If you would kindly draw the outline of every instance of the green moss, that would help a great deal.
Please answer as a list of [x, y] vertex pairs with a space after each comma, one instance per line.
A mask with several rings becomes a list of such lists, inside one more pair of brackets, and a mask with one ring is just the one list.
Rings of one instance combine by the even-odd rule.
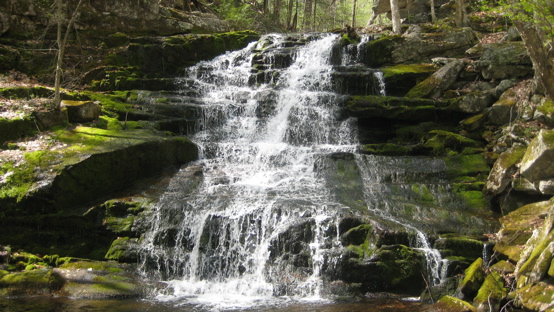
[[500, 303], [507, 295], [507, 291], [505, 287], [505, 282], [500, 273], [496, 271], [493, 271], [488, 274], [474, 299], [474, 303], [477, 307], [484, 306], [486, 311], [492, 310], [493, 311], [498, 311], [500, 307]]
[[75, 262], [65, 263], [59, 266], [60, 268], [65, 269], [74, 269], [72, 270], [80, 269], [84, 269], [88, 270], [89, 269], [95, 271], [101, 271], [113, 273], [120, 273], [125, 271], [121, 268], [115, 263], [108, 262], [102, 261], [77, 261]]
[[136, 217], [134, 216], [129, 216], [125, 218], [107, 217], [104, 221], [104, 223], [108, 229], [112, 231], [117, 234], [127, 233], [131, 232], [131, 229], [133, 224]]
[[364, 62], [368, 67], [375, 68], [380, 67], [383, 65], [391, 63], [392, 59], [392, 52], [397, 44], [403, 40], [402, 36], [398, 35], [392, 35], [383, 37], [376, 40], [369, 41], [367, 45], [367, 50], [373, 53], [367, 53]]
[[464, 278], [461, 283], [459, 288], [464, 294], [470, 298], [472, 298], [476, 295], [485, 279], [485, 273], [483, 269], [483, 262], [482, 258], [477, 258], [465, 271]]
[[477, 309], [469, 303], [458, 298], [447, 295], [439, 299], [433, 307], [433, 311], [442, 312], [477, 312]]
[[462, 152], [468, 148], [480, 148], [484, 145], [482, 143], [458, 134], [442, 130], [431, 130], [428, 135], [429, 139], [423, 145], [432, 149], [432, 154], [438, 156], [444, 156], [448, 154], [452, 151], [456, 153]]
[[362, 146], [362, 152], [368, 154], [378, 155], [391, 156], [398, 156], [409, 155], [412, 149], [409, 147], [391, 143], [382, 143], [378, 144], [368, 144]]
[[[483, 181], [485, 181], [490, 169], [485, 160], [482, 154], [474, 154], [472, 155], [458, 155], [450, 157], [445, 158], [445, 163], [447, 167], [446, 174], [447, 172], [447, 177], [453, 180], [453, 182], [463, 182], [468, 181], [468, 177]], [[475, 182], [475, 180], [470, 180], [470, 182]]]

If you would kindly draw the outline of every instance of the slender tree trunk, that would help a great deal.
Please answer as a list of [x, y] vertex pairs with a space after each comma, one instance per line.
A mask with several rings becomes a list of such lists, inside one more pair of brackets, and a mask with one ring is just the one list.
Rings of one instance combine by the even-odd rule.
[[313, 29], [311, 30], [315, 31], [317, 26], [317, 18], [316, 20], [317, 12], [317, 0], [313, 0], [313, 7], [312, 20], [313, 18], [312, 25]]
[[294, 0], [289, 0], [288, 5], [287, 23], [287, 29], [291, 31], [292, 31], [292, 21], [294, 5]]
[[456, 5], [456, 12], [455, 19], [457, 28], [458, 27], [462, 27], [466, 26], [465, 19], [466, 19], [465, 8], [465, 1], [463, 0], [457, 0], [455, 1]]
[[306, 30], [311, 30], [311, 22], [312, 4], [312, 0], [307, 0], [305, 1], [304, 14], [304, 18], [303, 25]]
[[533, 23], [527, 23], [520, 21], [515, 21], [516, 27], [521, 35], [527, 50], [532, 61], [535, 73], [535, 77], [539, 84], [539, 86], [549, 99], [554, 99], [554, 66], [553, 61], [550, 57], [549, 51], [541, 39], [540, 31], [536, 28], [539, 27]]
[[69, 34], [75, 22], [78, 15], [79, 10], [83, 0], [79, 0], [77, 5], [67, 26], [66, 32], [64, 37], [62, 39], [62, 32], [63, 22], [64, 18], [62, 0], [56, 0], [57, 6], [57, 41], [58, 49], [56, 65], [55, 74], [54, 107], [57, 111], [61, 109], [61, 80], [63, 72], [62, 68], [65, 49], [66, 44], [69, 37]]
[[431, 19], [433, 23], [436, 22], [437, 16], [436, 18], [435, 6], [435, 2], [434, 0], [430, 0]]
[[356, 10], [357, 0], [353, 0], [352, 12], [351, 21], [352, 28], [355, 28], [356, 26]]
[[390, 0], [391, 13], [392, 17], [393, 32], [396, 34], [401, 34], [401, 24], [400, 13], [399, 9], [398, 0]]
[[64, 47], [62, 36], [63, 17], [62, 0], [57, 0], [57, 9], [56, 13], [57, 25], [57, 41], [58, 49], [56, 65], [55, 73], [54, 108], [59, 111], [61, 107], [61, 94], [60, 90], [61, 86], [62, 66], [63, 61]]
[[273, 16], [275, 21], [279, 24], [280, 24], [280, 16], [281, 10], [282, 0], [276, 0], [274, 1]]

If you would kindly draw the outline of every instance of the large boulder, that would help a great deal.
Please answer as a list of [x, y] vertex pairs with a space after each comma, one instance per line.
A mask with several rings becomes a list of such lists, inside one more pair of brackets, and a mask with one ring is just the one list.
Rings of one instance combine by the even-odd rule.
[[463, 54], [467, 50], [477, 43], [477, 37], [473, 31], [469, 28], [465, 28], [454, 31], [439, 33], [425, 33], [409, 34], [405, 36], [396, 35], [383, 37], [376, 40], [369, 41], [366, 45], [365, 53], [362, 57], [362, 62], [368, 66], [373, 68], [389, 64], [404, 64], [409, 62], [418, 63], [429, 63], [435, 57], [456, 57]]
[[554, 177], [554, 166], [552, 166], [552, 159], [554, 159], [554, 130], [547, 130], [543, 129], [539, 133], [531, 142], [524, 155], [520, 165], [520, 169], [522, 176], [534, 182], [536, 182]]
[[[155, 176], [167, 168], [195, 160], [198, 156], [198, 147], [185, 137], [169, 137], [153, 132], [143, 130], [127, 131], [80, 127], [58, 130], [57, 139], [67, 144], [64, 148], [51, 151], [39, 151], [26, 156], [27, 163], [17, 168], [15, 174], [34, 168], [35, 172], [18, 181], [21, 185], [12, 185], [18, 192], [2, 198], [6, 214], [33, 214], [39, 212], [51, 212], [80, 205], [126, 188], [139, 179]], [[25, 207], [25, 212], [17, 211], [18, 207]]]
[[520, 145], [516, 145], [503, 152], [495, 162], [489, 174], [484, 190], [485, 193], [489, 195], [497, 195], [503, 192], [513, 179], [514, 176], [518, 170], [517, 164], [518, 164], [526, 150], [525, 146]]
[[481, 71], [482, 75], [485, 79], [502, 79], [519, 77], [523, 77], [533, 73], [532, 63], [523, 42], [501, 42], [481, 45], [482, 53], [479, 60], [475, 62], [476, 68]]
[[414, 98], [438, 98], [455, 82], [464, 65], [464, 62], [460, 60], [452, 60], [443, 67], [422, 82], [418, 84], [407, 93], [405, 97]]

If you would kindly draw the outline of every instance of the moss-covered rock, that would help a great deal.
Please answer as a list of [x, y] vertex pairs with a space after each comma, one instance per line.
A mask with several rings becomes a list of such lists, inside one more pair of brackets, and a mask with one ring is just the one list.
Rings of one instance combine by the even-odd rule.
[[449, 236], [445, 234], [435, 241], [434, 248], [441, 250], [441, 254], [452, 256], [459, 256], [464, 257], [467, 261], [472, 262], [481, 257], [483, 254], [484, 243], [481, 241], [467, 236], [450, 234]]
[[433, 311], [440, 312], [477, 312], [477, 309], [469, 303], [460, 299], [450, 296], [444, 296], [437, 301], [433, 306]]
[[466, 137], [462, 135], [446, 131], [440, 130], [434, 130], [429, 132], [427, 136], [427, 140], [424, 144], [424, 146], [432, 150], [432, 154], [438, 156], [445, 156], [449, 154], [449, 151], [453, 151], [458, 153], [462, 152], [465, 148], [471, 148], [476, 149], [481, 148], [485, 145], [483, 143]]
[[413, 98], [438, 98], [455, 82], [459, 73], [464, 65], [464, 62], [459, 60], [453, 60], [440, 69], [432, 75], [411, 89], [406, 95], [406, 97]]
[[522, 306], [529, 311], [552, 311], [553, 309], [552, 303], [554, 302], [554, 288], [552, 283], [542, 282], [537, 283], [532, 283], [518, 289], [516, 297], [517, 303]]
[[515, 145], [510, 148], [501, 154], [495, 162], [489, 174], [484, 192], [489, 195], [496, 195], [502, 193], [510, 183], [512, 181], [515, 174], [519, 169], [517, 166], [522, 158], [526, 150], [526, 147], [522, 145]]
[[394, 35], [392, 36], [387, 36], [380, 38], [376, 40], [369, 41], [366, 46], [366, 53], [363, 58], [363, 63], [372, 68], [376, 68], [386, 64], [392, 63], [392, 52], [403, 40], [402, 36]]
[[26, 116], [26, 117], [14, 119], [10, 119], [0, 118], [0, 148], [6, 141], [18, 139], [32, 134], [36, 132], [36, 127], [34, 122], [30, 116]]
[[398, 145], [400, 144], [386, 143], [381, 143], [379, 144], [369, 144], [362, 146], [362, 152], [366, 154], [378, 155], [389, 156], [401, 156], [410, 155], [412, 152], [412, 148], [408, 146]]
[[[68, 145], [65, 149], [28, 154], [28, 164], [17, 171], [29, 168], [41, 174], [32, 174], [19, 182], [21, 187], [25, 187], [15, 196], [6, 193], [8, 198], [13, 198], [12, 204], [13, 210], [19, 205], [26, 207], [25, 213], [61, 209], [86, 202], [124, 188], [138, 179], [153, 176], [170, 166], [174, 166], [197, 159], [198, 149], [194, 144], [184, 137], [168, 137], [149, 131], [113, 131], [84, 127], [77, 127], [59, 130], [57, 138]], [[6, 213], [11, 212], [7, 208]]]
[[416, 99], [399, 97], [381, 96], [353, 96], [348, 98], [346, 105], [348, 111], [351, 116], [361, 118], [377, 118], [389, 120], [396, 120], [416, 122], [418, 121], [423, 122], [428, 121], [441, 120], [445, 121], [454, 119], [458, 117], [456, 113], [451, 111], [446, 108], [447, 104], [443, 102], [423, 99]]
[[499, 238], [494, 248], [495, 251], [503, 255], [516, 264], [522, 256], [527, 243], [535, 229], [539, 228], [544, 224], [545, 218], [553, 205], [553, 201], [549, 200], [526, 205], [508, 214], [500, 219], [502, 227], [499, 233]]
[[22, 296], [45, 295], [51, 295], [62, 288], [64, 282], [58, 275], [50, 269], [37, 269], [35, 270], [28, 270], [0, 275], [0, 295], [5, 296]]
[[459, 292], [464, 296], [462, 297], [472, 300], [478, 292], [485, 279], [485, 273], [483, 267], [483, 262], [482, 258], [477, 258], [465, 271], [464, 278], [461, 283], [459, 287]]
[[554, 177], [554, 166], [551, 165], [551, 160], [554, 159], [554, 130], [541, 130], [537, 136], [532, 140], [521, 161], [520, 169], [523, 176], [531, 181], [537, 181]]
[[64, 282], [63, 286], [58, 292], [61, 294], [74, 298], [95, 298], [100, 299], [115, 298], [141, 297], [146, 289], [146, 285], [142, 283], [139, 277], [135, 274], [130, 273], [131, 267], [125, 266], [112, 262], [103, 262], [79, 261], [62, 265], [58, 268], [53, 269], [54, 273], [60, 276]]
[[130, 263], [136, 263], [138, 260], [138, 256], [136, 247], [137, 245], [137, 239], [126, 237], [115, 239], [104, 257], [109, 260], [114, 260], [119, 262]]
[[473, 305], [476, 306], [478, 311], [499, 311], [500, 309], [502, 300], [507, 296], [507, 290], [505, 286], [505, 282], [500, 273], [496, 271], [493, 271], [487, 275], [475, 298], [474, 297]]
[[412, 88], [417, 84], [427, 78], [437, 70], [432, 64], [401, 64], [399, 65], [389, 66], [379, 69], [382, 71], [386, 86], [386, 93], [390, 96], [403, 96]]

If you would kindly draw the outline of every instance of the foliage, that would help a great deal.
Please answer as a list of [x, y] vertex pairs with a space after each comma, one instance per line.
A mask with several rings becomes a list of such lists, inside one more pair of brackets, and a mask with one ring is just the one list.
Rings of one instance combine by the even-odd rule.
[[[314, 0], [310, 1], [286, 0], [278, 0], [257, 2], [245, 0], [223, 0], [213, 4], [213, 9], [223, 18], [230, 21], [236, 29], [254, 29], [259, 31], [276, 32], [293, 31], [328, 31], [339, 28], [343, 28], [345, 24], [351, 24], [353, 0], [338, 1], [334, 0]], [[357, 27], [366, 22], [370, 16], [373, 0], [357, 3], [356, 15]]]

